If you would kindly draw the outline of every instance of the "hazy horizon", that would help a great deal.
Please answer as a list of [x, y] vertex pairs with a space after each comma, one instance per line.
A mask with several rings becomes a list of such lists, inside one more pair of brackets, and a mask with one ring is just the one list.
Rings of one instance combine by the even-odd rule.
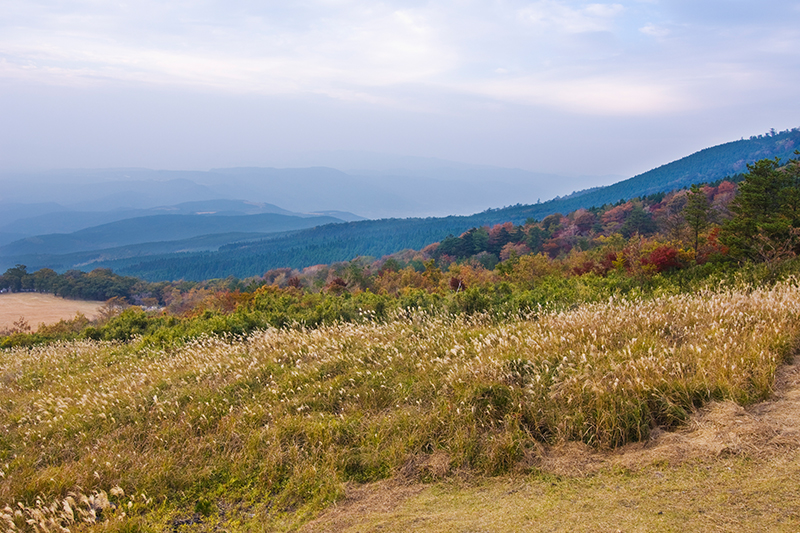
[[[512, 1], [499, 3], [315, 1], [275, 6], [243, 1], [194, 4], [148, 1], [127, 4], [8, 0], [0, 26], [0, 108], [5, 126], [0, 132], [0, 169], [3, 173], [71, 168], [140, 168], [186, 170], [238, 167], [302, 166], [322, 153], [354, 152], [430, 158], [564, 176], [633, 176], [715, 144], [800, 125], [796, 94], [800, 38], [798, 2], [643, 0], [592, 3], [562, 0]], [[571, 190], [594, 185], [581, 182]]]

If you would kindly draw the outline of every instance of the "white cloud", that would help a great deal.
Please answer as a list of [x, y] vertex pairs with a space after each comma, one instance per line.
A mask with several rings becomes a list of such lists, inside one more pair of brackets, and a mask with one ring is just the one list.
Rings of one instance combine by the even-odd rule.
[[[587, 3], [571, 0], [510, 1], [488, 5], [449, 0], [433, 3], [404, 1], [314, 0], [277, 6], [234, 1], [229, 4], [140, 1], [136, 3], [10, 1], [9, 17], [0, 22], [0, 79], [81, 87], [96, 85], [176, 87], [237, 94], [244, 93], [271, 95], [315, 94], [346, 101], [401, 108], [436, 109], [448, 95], [471, 95], [480, 99], [602, 115], [662, 113], [715, 102], [706, 96], [730, 79], [728, 72], [706, 68], [707, 64], [735, 64], [742, 73], [764, 65], [758, 54], [797, 55], [798, 34], [793, 28], [772, 32], [718, 30], [713, 27], [692, 25], [683, 20], [671, 21], [657, 3]], [[642, 36], [657, 37], [650, 49], [642, 49]], [[680, 28], [679, 34], [670, 33], [670, 28]]]
[[120, 28], [122, 21], [115, 18], [52, 13], [41, 14], [39, 25], [12, 28], [0, 37], [0, 58], [4, 59], [2, 76], [50, 83], [74, 85], [111, 79], [127, 83], [172, 84], [271, 94], [296, 91], [337, 95], [363, 93], [353, 87], [365, 88], [417, 82], [451, 68], [457, 55], [446, 43], [440, 42], [421, 14], [380, 5], [366, 9], [355, 2], [340, 7], [343, 11], [305, 19], [299, 28], [281, 20], [250, 16], [230, 21], [213, 21], [213, 13], [205, 13], [205, 18], [187, 23], [183, 20], [169, 20], [167, 25], [184, 24], [179, 30], [143, 29], [149, 34], [142, 36], [136, 28], [136, 20], [127, 31]]
[[470, 88], [476, 94], [495, 99], [525, 105], [556, 108], [570, 113], [596, 115], [631, 115], [656, 114], [688, 109], [691, 105], [686, 94], [680, 88], [663, 83], [649, 82], [629, 76], [590, 75], [582, 76], [557, 77], [540, 75], [524, 77], [498, 82], [488, 81], [475, 84]]
[[640, 32], [646, 35], [658, 38], [662, 38], [667, 36], [671, 33], [669, 29], [662, 27], [660, 27], [650, 23], [649, 23], [639, 29]]
[[624, 12], [624, 7], [620, 4], [590, 4], [575, 8], [563, 2], [552, 0], [540, 0], [520, 10], [519, 15], [522, 20], [539, 27], [570, 33], [579, 33], [603, 31], [608, 31], [612, 29], [615, 19]]

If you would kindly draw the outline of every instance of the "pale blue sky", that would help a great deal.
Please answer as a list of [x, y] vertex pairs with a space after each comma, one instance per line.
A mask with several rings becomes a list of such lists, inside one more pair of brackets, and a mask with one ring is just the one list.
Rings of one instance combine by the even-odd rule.
[[281, 165], [306, 151], [351, 150], [431, 157], [565, 174], [634, 175], [707, 146], [763, 132], [800, 126], [800, 0], [624, 0], [592, 3], [562, 0], [516, 1], [410, 1], [308, 0], [295, 2], [219, 1], [85, 1], [0, 0], [0, 169], [133, 166], [174, 169]]

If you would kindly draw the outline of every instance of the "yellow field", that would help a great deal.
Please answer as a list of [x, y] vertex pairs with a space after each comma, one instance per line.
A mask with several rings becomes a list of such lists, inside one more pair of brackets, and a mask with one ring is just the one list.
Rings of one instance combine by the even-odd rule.
[[50, 324], [63, 319], [70, 319], [75, 317], [76, 313], [81, 313], [90, 319], [95, 319], [103, 302], [69, 300], [48, 294], [32, 293], [5, 293], [0, 295], [0, 330], [13, 328], [13, 323], [23, 317], [34, 331], [41, 323]]

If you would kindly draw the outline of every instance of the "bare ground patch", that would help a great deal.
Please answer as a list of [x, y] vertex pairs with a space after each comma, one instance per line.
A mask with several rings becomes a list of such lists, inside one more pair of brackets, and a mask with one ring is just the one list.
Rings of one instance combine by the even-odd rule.
[[13, 328], [15, 323], [22, 317], [34, 331], [41, 323], [50, 324], [74, 318], [77, 313], [81, 313], [90, 319], [96, 318], [103, 302], [99, 302], [64, 299], [50, 294], [30, 293], [5, 293], [0, 295], [0, 331]]
[[410, 485], [391, 480], [360, 485], [354, 484], [346, 486], [346, 498], [325, 511], [322, 516], [306, 525], [301, 531], [320, 533], [334, 533], [355, 528], [358, 529], [363, 517], [374, 514], [385, 515], [390, 514], [395, 511], [400, 504], [408, 499], [421, 493], [428, 486], [421, 484]]

